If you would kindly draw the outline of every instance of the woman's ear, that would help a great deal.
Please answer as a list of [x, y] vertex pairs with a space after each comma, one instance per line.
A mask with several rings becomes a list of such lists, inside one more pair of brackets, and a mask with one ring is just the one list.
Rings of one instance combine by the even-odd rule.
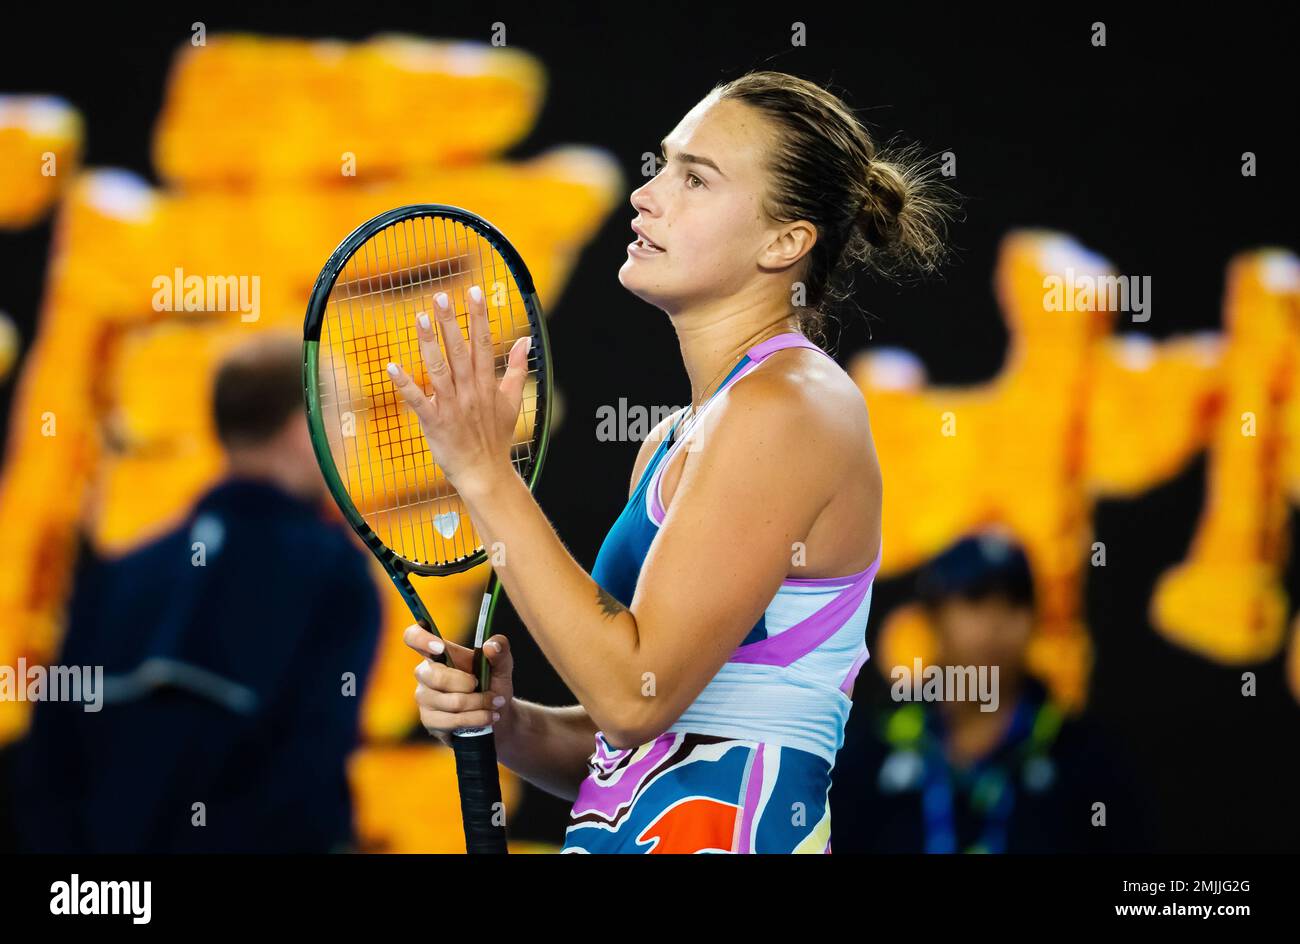
[[790, 267], [806, 256], [816, 242], [817, 234], [815, 226], [805, 220], [784, 224], [760, 255], [759, 264], [764, 267], [778, 270]]

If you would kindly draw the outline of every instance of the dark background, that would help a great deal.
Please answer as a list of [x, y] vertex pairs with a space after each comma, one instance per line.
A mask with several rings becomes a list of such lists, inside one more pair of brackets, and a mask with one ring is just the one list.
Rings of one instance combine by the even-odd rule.
[[[86, 117], [86, 165], [125, 167], [157, 183], [148, 150], [171, 58], [199, 20], [209, 31], [358, 39], [383, 31], [487, 41], [494, 21], [505, 22], [509, 44], [536, 54], [549, 69], [550, 90], [537, 126], [512, 157], [570, 142], [607, 147], [635, 187], [642, 157], [714, 83], [755, 68], [773, 68], [831, 84], [886, 138], [899, 131], [933, 151], [954, 150], [967, 217], [954, 231], [958, 254], [942, 279], [904, 288], [860, 280], [855, 309], [842, 314], [841, 355], [872, 346], [900, 346], [918, 354], [936, 384], [981, 383], [1000, 371], [1007, 336], [989, 287], [998, 242], [1012, 227], [1061, 229], [1111, 260], [1120, 271], [1153, 277], [1153, 315], [1141, 330], [1155, 337], [1220, 326], [1225, 267], [1233, 253], [1265, 244], [1300, 249], [1294, 213], [1295, 93], [1293, 32], [1278, 16], [1243, 4], [1208, 15], [1137, 13], [1122, 5], [1072, 13], [881, 5], [754, 7], [687, 4], [440, 4], [370, 0], [357, 6], [176, 3], [165, 13], [78, 9], [37, 23], [8, 10], [0, 66], [0, 92], [53, 93], [66, 98]], [[1154, 634], [1145, 617], [1154, 578], [1183, 556], [1201, 509], [1205, 466], [1201, 457], [1170, 481], [1135, 500], [1100, 502], [1094, 515], [1095, 537], [1108, 547], [1109, 567], [1088, 569], [1087, 617], [1097, 649], [1090, 704], [1097, 720], [1120, 736], [1159, 801], [1161, 849], [1176, 850], [1300, 850], [1299, 778], [1295, 769], [1300, 710], [1286, 690], [1281, 656], [1261, 665], [1223, 668], [1171, 646]], [[538, 498], [579, 562], [590, 568], [605, 531], [624, 504], [637, 443], [598, 443], [594, 415], [603, 403], [687, 403], [689, 389], [668, 319], [623, 290], [617, 280], [634, 211], [624, 203], [588, 248], [549, 320], [566, 421], [553, 440]], [[40, 300], [51, 231], [49, 220], [21, 232], [0, 232], [0, 305], [16, 320], [27, 350]], [[566, 691], [505, 606], [496, 626], [515, 640], [517, 693], [546, 703], [568, 700]], [[512, 824], [516, 835], [558, 840], [567, 806], [534, 790]], [[906, 576], [878, 583], [867, 641], [907, 590]], [[1259, 672], [1259, 697], [1237, 695], [1245, 667]], [[808, 47], [790, 47], [790, 25], [806, 22]], [[1107, 24], [1107, 48], [1090, 45], [1092, 22]], [[1258, 177], [1240, 175], [1241, 154], [1258, 155]], [[7, 422], [13, 377], [0, 387], [0, 417]], [[1292, 560], [1287, 583], [1293, 601], [1300, 593], [1300, 567]], [[860, 702], [881, 697], [861, 683]]]

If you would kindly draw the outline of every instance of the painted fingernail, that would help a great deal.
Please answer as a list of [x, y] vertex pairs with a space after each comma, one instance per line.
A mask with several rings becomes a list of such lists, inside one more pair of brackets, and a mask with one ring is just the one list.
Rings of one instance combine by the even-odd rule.
[[435, 297], [435, 301], [439, 308], [445, 311], [448, 307], [448, 295], [444, 292], [439, 292]]
[[494, 722], [501, 720], [500, 719], [500, 712], [493, 712], [492, 718]]
[[398, 367], [395, 363], [391, 362], [387, 364], [387, 371], [391, 377], [396, 378], [399, 376], [400, 371]]
[[496, 707], [500, 707], [504, 705], [505, 701], [505, 697], [499, 695], [493, 698], [492, 704]]
[[486, 649], [490, 647], [493, 652], [500, 652], [500, 646], [497, 642], [493, 641], [489, 641], [484, 644], [484, 648]]
[[435, 638], [427, 643], [427, 648], [436, 655], [441, 655], [445, 648], [442, 640]]
[[417, 317], [418, 322], [421, 328], [425, 330], [429, 330], [431, 325], [430, 320], [426, 312], [420, 312]]
[[476, 303], [482, 300], [483, 296], [482, 289], [476, 285], [469, 288], [469, 296]]

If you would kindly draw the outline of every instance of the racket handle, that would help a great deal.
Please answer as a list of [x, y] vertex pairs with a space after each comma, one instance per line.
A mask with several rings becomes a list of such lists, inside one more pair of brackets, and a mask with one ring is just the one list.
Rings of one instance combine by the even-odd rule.
[[454, 732], [451, 739], [455, 760], [467, 854], [507, 854], [504, 805], [501, 800], [500, 783], [494, 737], [491, 727]]

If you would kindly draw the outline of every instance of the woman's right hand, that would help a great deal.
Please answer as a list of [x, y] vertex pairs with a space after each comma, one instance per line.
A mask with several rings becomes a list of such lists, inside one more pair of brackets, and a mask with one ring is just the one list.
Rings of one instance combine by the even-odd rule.
[[[448, 745], [452, 731], [462, 728], [484, 727], [490, 724], [503, 734], [512, 721], [513, 695], [512, 671], [513, 662], [507, 637], [497, 634], [484, 642], [484, 653], [490, 665], [490, 684], [488, 692], [475, 692], [477, 680], [473, 672], [473, 650], [442, 639], [414, 624], [407, 627], [404, 634], [404, 643], [424, 657], [414, 671], [418, 682], [415, 694], [421, 722], [427, 731]], [[450, 651], [455, 668], [448, 666], [443, 659], [444, 648]]]

